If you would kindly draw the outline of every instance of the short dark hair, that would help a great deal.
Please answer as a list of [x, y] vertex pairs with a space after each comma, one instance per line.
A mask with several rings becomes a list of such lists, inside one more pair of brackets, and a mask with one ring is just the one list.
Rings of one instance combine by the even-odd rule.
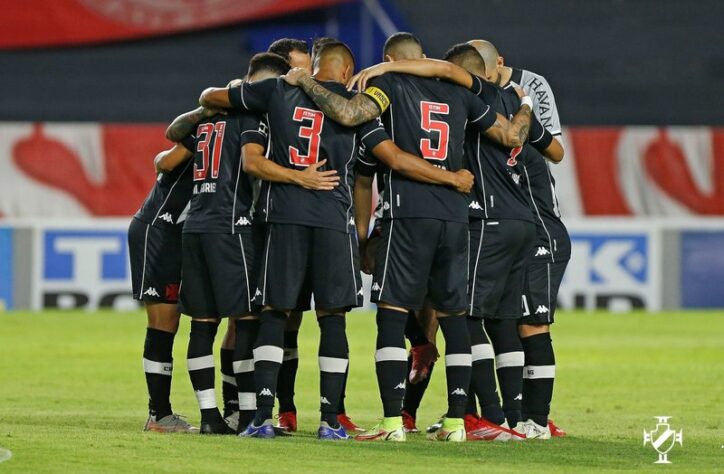
[[329, 38], [328, 40], [319, 44], [315, 54], [317, 58], [321, 56], [328, 51], [338, 50], [342, 50], [346, 52], [350, 57], [354, 65], [356, 63], [354, 54], [349, 46], [343, 42], [332, 38]]
[[420, 41], [416, 36], [411, 33], [407, 32], [399, 32], [394, 34], [387, 38], [384, 45], [383, 50], [383, 55], [387, 55], [390, 50], [404, 43], [411, 42], [417, 45], [422, 49], [422, 45]]
[[460, 43], [454, 45], [444, 54], [443, 59], [447, 61], [451, 61], [456, 58], [459, 58], [463, 60], [468, 60], [476, 58], [482, 63], [482, 58], [478, 52], [473, 46], [468, 43]]
[[293, 51], [298, 51], [308, 55], [309, 51], [306, 41], [290, 38], [283, 38], [275, 41], [268, 48], [267, 52], [276, 54], [282, 57], [288, 61], [290, 61], [290, 53]]
[[273, 53], [258, 53], [252, 57], [249, 63], [248, 76], [251, 76], [261, 71], [266, 71], [281, 75], [286, 74], [290, 69], [289, 63], [282, 57]]
[[311, 56], [314, 57], [317, 55], [322, 45], [339, 41], [334, 38], [328, 37], [318, 37], [313, 40], [312, 45], [311, 52]]

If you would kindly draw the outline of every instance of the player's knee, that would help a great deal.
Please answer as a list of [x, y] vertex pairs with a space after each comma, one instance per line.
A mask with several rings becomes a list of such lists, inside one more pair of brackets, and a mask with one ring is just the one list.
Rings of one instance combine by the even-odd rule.
[[533, 336], [539, 334], [550, 333], [550, 324], [520, 324], [518, 327], [519, 336], [522, 338]]
[[158, 303], [146, 303], [146, 308], [148, 319], [148, 327], [176, 334], [178, 329], [180, 317], [176, 304]]

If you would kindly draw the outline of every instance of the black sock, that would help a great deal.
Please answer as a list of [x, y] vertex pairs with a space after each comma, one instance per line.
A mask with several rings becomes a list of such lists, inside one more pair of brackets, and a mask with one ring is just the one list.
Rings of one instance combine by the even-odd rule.
[[471, 384], [471, 389], [468, 393], [468, 396], [465, 409], [465, 415], [474, 415], [472, 416], [478, 415], [477, 406], [477, 398], [472, 388], [472, 381]]
[[277, 392], [277, 397], [279, 401], [279, 413], [292, 412], [296, 413], [296, 407], [294, 403], [294, 393], [296, 376], [298, 368], [298, 330], [290, 331], [285, 329], [284, 334], [284, 355], [282, 364], [280, 369]]
[[378, 308], [376, 319], [377, 327], [376, 352], [375, 354], [376, 372], [385, 417], [396, 417], [401, 415], [402, 402], [404, 398], [407, 372], [407, 352], [405, 348], [404, 333], [408, 313], [385, 308]]
[[[344, 380], [338, 410], [338, 414], [346, 414], [346, 410], [345, 403], [347, 383], [349, 374], [349, 363], [344, 375]], [[349, 359], [349, 352], [347, 355], [347, 359]]]
[[469, 390], [471, 373], [471, 352], [470, 339], [466, 325], [466, 319], [462, 316], [448, 316], [439, 318], [440, 328], [446, 341], [445, 358], [448, 400], [448, 407], [447, 416], [451, 418], [462, 418], [465, 412], [465, 407], [467, 400], [467, 391]]
[[426, 336], [422, 327], [417, 319], [414, 311], [409, 311], [408, 316], [405, 328], [405, 337], [409, 340], [412, 347], [414, 347], [426, 344], [429, 342]]
[[234, 350], [222, 348], [220, 351], [220, 356], [222, 380], [223, 415], [225, 417], [230, 416], [233, 412], [238, 411], [238, 398], [236, 382], [233, 371], [233, 360]]
[[[435, 363], [431, 363], [428, 377], [416, 384], [408, 383], [406, 389], [405, 397], [403, 403], [403, 409], [414, 418], [416, 418], [416, 414], [425, 393], [430, 382]], [[412, 365], [412, 356], [408, 356], [408, 381], [409, 379], [409, 375]]]
[[522, 345], [518, 333], [518, 325], [516, 320], [485, 319], [485, 327], [493, 346], [496, 357], [496, 368], [503, 404], [503, 411], [510, 427], [514, 428], [521, 418], [524, 355]]
[[540, 426], [547, 426], [552, 396], [555, 374], [555, 358], [550, 333], [542, 333], [521, 339], [525, 354], [525, 365], [523, 379], [523, 411], [525, 419], [531, 419]]
[[192, 385], [200, 407], [202, 422], [218, 423], [221, 417], [217, 405], [215, 390], [215, 365], [213, 355], [213, 345], [218, 327], [218, 322], [204, 322], [192, 320], [187, 356], [188, 369]]
[[260, 426], [264, 421], [271, 419], [273, 409], [279, 371], [283, 358], [283, 349], [284, 329], [286, 321], [286, 316], [283, 312], [275, 310], [266, 310], [261, 313], [260, 319], [259, 332], [253, 353], [254, 359], [257, 410], [254, 420], [255, 426]]
[[175, 334], [152, 328], [147, 328], [143, 354], [143, 364], [149, 397], [149, 414], [155, 416], [157, 420], [172, 414], [170, 399], [170, 393], [173, 364], [172, 351]]
[[[501, 407], [497, 389], [494, 361], [494, 352], [483, 327], [483, 323], [481, 319], [468, 316], [467, 321], [468, 330], [471, 340], [472, 364], [471, 390], [479, 400], [481, 411], [481, 416], [489, 421], [500, 425], [505, 422], [505, 416]], [[477, 412], [473, 399], [472, 412]]]
[[320, 375], [320, 404], [321, 420], [326, 422], [333, 428], [339, 428], [337, 416], [344, 384], [345, 376], [348, 366], [348, 357], [349, 349], [346, 334], [346, 323], [344, 315], [335, 314], [317, 318], [320, 329], [319, 359]]
[[235, 346], [233, 368], [238, 392], [237, 396], [239, 404], [239, 432], [243, 431], [253, 419], [256, 411], [256, 399], [254, 375], [254, 369], [253, 348], [258, 336], [259, 328], [259, 319], [245, 319], [236, 321], [235, 337], [236, 341]]

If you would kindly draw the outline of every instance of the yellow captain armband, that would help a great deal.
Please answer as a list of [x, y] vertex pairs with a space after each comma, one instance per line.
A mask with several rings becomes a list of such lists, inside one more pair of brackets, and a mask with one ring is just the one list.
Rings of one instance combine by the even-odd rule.
[[364, 94], [373, 99], [383, 113], [390, 105], [390, 100], [384, 92], [380, 89], [376, 87], [371, 86], [364, 89]]

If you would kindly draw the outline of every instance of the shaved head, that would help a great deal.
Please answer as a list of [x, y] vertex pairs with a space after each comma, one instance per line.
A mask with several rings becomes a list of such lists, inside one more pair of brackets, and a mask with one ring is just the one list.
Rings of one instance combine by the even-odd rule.
[[467, 42], [476, 49], [482, 58], [485, 64], [486, 69], [490, 70], [496, 68], [497, 64], [499, 53], [497, 49], [491, 42], [485, 40], [478, 39]]
[[325, 77], [338, 82], [345, 82], [352, 76], [355, 66], [355, 61], [354, 56], [351, 50], [345, 43], [335, 40], [330, 40], [320, 45], [315, 55], [313, 66], [315, 75]]
[[392, 34], [386, 41], [383, 50], [383, 61], [391, 61], [409, 59], [419, 59], [424, 57], [422, 46], [420, 40], [411, 33], [403, 32]]

